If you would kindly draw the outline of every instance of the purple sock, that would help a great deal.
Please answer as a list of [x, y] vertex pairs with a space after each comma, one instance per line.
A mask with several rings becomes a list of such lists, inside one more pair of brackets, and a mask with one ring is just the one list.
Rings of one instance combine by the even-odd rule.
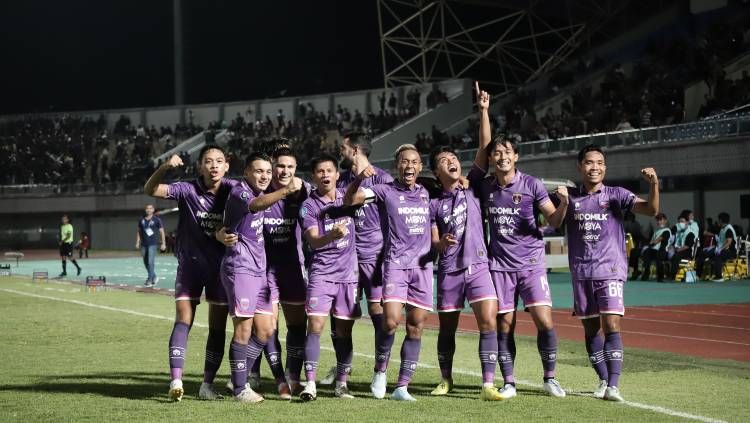
[[556, 333], [554, 329], [548, 330], [539, 330], [537, 336], [537, 345], [544, 371], [543, 375], [544, 379], [555, 378], [555, 372], [557, 353], [557, 342]]
[[226, 339], [226, 332], [223, 330], [209, 329], [205, 350], [204, 373], [204, 377], [203, 381], [208, 384], [212, 384], [219, 369], [221, 364], [224, 352], [224, 347]]
[[286, 347], [287, 349], [287, 369], [290, 381], [295, 382], [299, 382], [301, 370], [303, 365], [303, 361], [305, 356], [305, 351], [306, 331], [304, 326], [299, 326], [293, 325], [287, 327]]
[[619, 332], [612, 332], [614, 333], [605, 334], [604, 349], [604, 355], [606, 362], [609, 377], [608, 382], [608, 386], [618, 386], [619, 380], [623, 362], [623, 346], [621, 337]]
[[251, 374], [256, 374], [260, 375], [260, 369], [262, 358], [262, 353], [261, 356], [259, 356], [252, 362], [249, 361], [249, 356], [248, 358], [247, 365], [249, 370]]
[[232, 341], [230, 344], [229, 358], [231, 377], [230, 375], [233, 386], [233, 394], [236, 396], [244, 390], [247, 382], [247, 367], [246, 367], [248, 351], [248, 345], [242, 344]]
[[264, 349], [267, 361], [277, 384], [279, 384], [286, 381], [283, 364], [281, 357], [281, 346], [278, 337], [278, 330], [275, 330], [272, 336]]
[[309, 333], [306, 338], [305, 347], [305, 358], [304, 365], [306, 380], [315, 382], [318, 363], [320, 355], [320, 333]]
[[494, 383], [496, 364], [496, 360], [498, 353], [496, 335], [496, 331], [488, 331], [486, 332], [480, 332], [478, 351], [482, 370], [483, 383]]
[[378, 334], [382, 332], [383, 330], [384, 315], [382, 314], [371, 314], [370, 317], [373, 326], [375, 337], [376, 338], [374, 338], [376, 342], [375, 346], [377, 349], [377, 344]]
[[516, 354], [516, 345], [515, 340], [514, 333], [510, 333], [508, 337], [508, 351], [509, 349], [511, 355], [511, 359], [513, 363], [515, 362]]
[[265, 349], [266, 342], [262, 342], [253, 334], [250, 339], [246, 351], [246, 362], [253, 362], [259, 358], [263, 352], [264, 347]]
[[417, 368], [421, 345], [421, 339], [414, 339], [407, 336], [403, 342], [401, 350], [401, 364], [396, 387], [408, 386]]
[[346, 382], [351, 371], [352, 360], [353, 356], [353, 343], [351, 337], [339, 337], [336, 350], [335, 352], [337, 361], [336, 372], [336, 376], [335, 380], [339, 382]]
[[597, 334], [592, 337], [586, 337], [586, 347], [590, 362], [600, 380], [609, 380], [607, 365], [604, 356], [604, 338], [598, 334]]
[[438, 335], [437, 346], [438, 361], [441, 373], [442, 379], [452, 379], [452, 370], [453, 358], [456, 346], [455, 343], [455, 333], [445, 333], [441, 331]]
[[173, 328], [169, 342], [169, 360], [171, 376], [172, 379], [181, 379], [184, 365], [184, 359], [189, 331], [190, 331], [190, 325], [180, 322], [175, 322]]
[[509, 348], [509, 342], [510, 334], [498, 330], [497, 334], [498, 362], [504, 379], [504, 383], [509, 383], [514, 384], [515, 382], [513, 372], [514, 372], [513, 359], [513, 355]]
[[392, 347], [395, 339], [395, 334], [389, 334], [385, 331], [380, 331], [378, 340], [376, 338], [376, 353], [374, 371], [381, 372], [385, 372], [387, 369]]

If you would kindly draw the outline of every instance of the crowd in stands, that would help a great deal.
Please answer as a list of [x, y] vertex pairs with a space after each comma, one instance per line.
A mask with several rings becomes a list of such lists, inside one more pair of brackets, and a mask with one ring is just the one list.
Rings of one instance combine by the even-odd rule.
[[[735, 23], [717, 22], [695, 37], [650, 41], [643, 56], [632, 64], [632, 71], [626, 71], [626, 65], [616, 63], [607, 68], [599, 86], [580, 84], [570, 88], [570, 95], [559, 104], [559, 111], [551, 107], [540, 113], [535, 112], [535, 106], [541, 99], [534, 90], [520, 89], [504, 101], [494, 123], [495, 132], [509, 135], [519, 142], [561, 138], [571, 136], [682, 123], [685, 119], [684, 104], [684, 88], [703, 79], [710, 89], [698, 115], [702, 117], [750, 103], [750, 78], [745, 71], [741, 79], [729, 80], [722, 67], [739, 55], [750, 50], [750, 24], [739, 18]], [[575, 65], [563, 66], [550, 77], [548, 87], [539, 93], [545, 96], [555, 95], [591, 71], [601, 69], [604, 63], [598, 56], [578, 58]], [[467, 138], [476, 138], [478, 127], [476, 119], [469, 119], [463, 134], [449, 137], [435, 133], [418, 135], [415, 142], [422, 146], [449, 145], [459, 149], [462, 145], [474, 145]]]
[[[389, 96], [384, 92], [378, 96], [379, 111], [364, 113], [356, 109], [352, 112], [348, 108], [337, 105], [334, 111], [325, 112], [316, 109], [312, 103], [299, 103], [297, 111], [297, 118], [293, 120], [284, 114], [284, 110], [278, 110], [274, 118], [268, 115], [261, 119], [252, 119], [253, 114], [251, 109], [244, 116], [238, 112], [228, 127], [230, 139], [228, 143], [231, 163], [230, 174], [241, 174], [242, 159], [268, 139], [282, 137], [290, 140], [292, 148], [301, 160], [300, 164], [304, 167], [305, 161], [322, 152], [337, 155], [337, 141], [342, 133], [353, 131], [366, 133], [372, 137], [388, 130], [420, 113], [421, 93], [418, 88], [412, 86], [405, 94], [405, 101], [401, 103], [392, 90]], [[424, 100], [428, 110], [448, 101], [447, 95], [435, 84]]]
[[121, 116], [114, 125], [112, 131], [107, 131], [107, 119], [102, 115], [96, 120], [69, 114], [63, 114], [55, 117], [28, 117], [0, 124], [0, 166], [7, 170], [0, 174], [0, 185], [49, 184], [90, 184], [99, 185], [117, 181], [141, 180], [149, 175], [153, 169], [150, 158], [176, 145], [175, 137], [185, 137], [203, 129], [191, 126], [164, 127], [157, 129], [153, 127], [133, 126], [127, 116]]

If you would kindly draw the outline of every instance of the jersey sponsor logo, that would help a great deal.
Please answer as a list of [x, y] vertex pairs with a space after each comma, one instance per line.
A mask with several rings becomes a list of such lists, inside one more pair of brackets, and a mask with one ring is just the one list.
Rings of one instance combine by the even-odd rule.
[[425, 233], [425, 229], [423, 226], [419, 226], [417, 227], [413, 227], [409, 228], [409, 234], [412, 235], [421, 235]]
[[211, 213], [203, 211], [196, 211], [196, 216], [202, 219], [221, 220], [223, 216], [219, 213]]
[[575, 221], [608, 221], [609, 213], [575, 213], [573, 216]]
[[512, 198], [513, 203], [516, 204], [520, 204], [522, 199], [522, 194], [520, 193], [513, 193]]
[[405, 219], [405, 223], [408, 225], [424, 224], [427, 223], [427, 217], [418, 215], [416, 216], [406, 216]]
[[488, 207], [488, 211], [490, 214], [497, 215], [520, 215], [520, 208], [510, 207], [502, 207], [490, 206], [492, 207]]
[[399, 215], [408, 214], [418, 214], [425, 215], [429, 214], [429, 208], [425, 207], [399, 207], [398, 209], [398, 213]]
[[267, 225], [293, 225], [297, 223], [297, 220], [293, 218], [274, 218], [266, 217], [263, 219], [263, 223]]

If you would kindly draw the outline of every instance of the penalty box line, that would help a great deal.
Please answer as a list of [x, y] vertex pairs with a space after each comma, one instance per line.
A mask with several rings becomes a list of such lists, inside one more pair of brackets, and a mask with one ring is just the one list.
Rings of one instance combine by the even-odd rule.
[[[87, 302], [78, 300], [36, 294], [12, 289], [0, 288], [0, 291], [12, 294], [72, 304], [109, 311], [156, 319], [173, 322], [174, 318], [172, 317], [140, 312], [135, 310], [114, 307]], [[728, 423], [722, 420], [704, 416], [692, 414], [663, 407], [629, 401], [626, 401], [622, 404], [635, 408], [647, 410], [666, 415], [700, 421], [706, 423]], [[465, 369], [454, 368], [453, 372], [469, 376], [482, 377], [481, 373]], [[536, 388], [542, 388], [541, 384], [523, 380], [516, 380], [517, 384], [523, 385]], [[592, 394], [588, 393], [572, 391], [566, 392], [571, 395], [586, 397], [592, 397]], [[374, 356], [369, 354], [354, 352], [354, 355], [374, 360]], [[434, 365], [419, 363], [419, 367], [429, 369], [439, 369], [439, 367]], [[204, 328], [208, 328], [208, 325], [200, 323], [194, 323], [193, 326]], [[333, 348], [320, 346], [323, 350], [334, 351]], [[395, 363], [401, 360], [392, 359]]]

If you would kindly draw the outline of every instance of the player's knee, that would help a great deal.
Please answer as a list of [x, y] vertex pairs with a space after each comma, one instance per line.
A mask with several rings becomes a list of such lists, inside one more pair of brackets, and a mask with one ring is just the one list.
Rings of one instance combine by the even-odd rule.
[[493, 318], [481, 318], [477, 320], [477, 324], [478, 328], [481, 332], [496, 331], [497, 327], [496, 320]]
[[391, 317], [389, 316], [384, 319], [383, 325], [384, 325], [383, 329], [389, 334], [390, 334], [394, 333], [397, 329], [399, 324], [399, 319], [395, 317]]
[[423, 330], [423, 322], [407, 322], [406, 327], [407, 336], [411, 338], [421, 338]]

